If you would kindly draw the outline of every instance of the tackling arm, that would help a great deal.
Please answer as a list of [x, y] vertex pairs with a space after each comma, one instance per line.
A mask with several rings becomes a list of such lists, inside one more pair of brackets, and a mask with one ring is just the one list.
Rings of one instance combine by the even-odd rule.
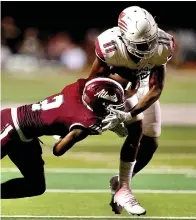
[[103, 76], [108, 76], [109, 74], [109, 68], [105, 62], [104, 62], [100, 59], [96, 57], [96, 59], [95, 59], [91, 68], [90, 74], [89, 77], [93, 77], [102, 75]]
[[152, 71], [153, 71], [151, 80], [150, 81], [150, 89], [148, 93], [141, 99], [131, 112], [131, 116], [133, 117], [142, 112], [152, 105], [152, 104], [158, 100], [161, 94], [164, 87], [164, 83], [165, 75], [166, 68], [165, 65], [161, 65], [161, 66], [154, 67]]
[[71, 148], [73, 147], [75, 143], [80, 141], [87, 137], [88, 135], [88, 133], [86, 129], [82, 129], [76, 128], [71, 131], [63, 138], [54, 145], [53, 150], [53, 154], [56, 156], [61, 156]]
[[[102, 76], [111, 78], [115, 80], [120, 83], [123, 87], [126, 87], [129, 81], [133, 82], [132, 83], [131, 94], [133, 93], [135, 86], [136, 88], [137, 83], [133, 77], [132, 75], [128, 80], [127, 77], [122, 76], [123, 73], [128, 76], [131, 75], [130, 72], [131, 71], [127, 69], [129, 68], [117, 67], [112, 67], [112, 68], [106, 64], [103, 60], [98, 57], [97, 56], [92, 66], [89, 77], [92, 78], [90, 77]], [[129, 72], [129, 74], [126, 73]]]
[[112, 117], [109, 117], [105, 119], [101, 122], [106, 123], [107, 123], [103, 128], [103, 130], [112, 129], [116, 127], [119, 123], [125, 122], [132, 119], [134, 117], [145, 110], [150, 106], [156, 101], [158, 100], [162, 92], [164, 86], [165, 70], [165, 66], [158, 66], [153, 69], [153, 74], [152, 76], [150, 89], [149, 91], [138, 103], [130, 112], [118, 111], [120, 110], [112, 109], [111, 111], [116, 114]]

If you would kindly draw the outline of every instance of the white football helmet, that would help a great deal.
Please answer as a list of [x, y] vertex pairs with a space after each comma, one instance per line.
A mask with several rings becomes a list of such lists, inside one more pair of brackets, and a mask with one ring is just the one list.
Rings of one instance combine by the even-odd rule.
[[120, 13], [118, 20], [118, 26], [120, 29], [122, 36], [123, 41], [125, 44], [129, 53], [133, 54], [138, 57], [141, 58], [147, 58], [147, 59], [153, 55], [158, 44], [158, 27], [154, 19], [150, 13], [144, 9], [140, 7], [136, 6], [132, 6], [125, 9]]

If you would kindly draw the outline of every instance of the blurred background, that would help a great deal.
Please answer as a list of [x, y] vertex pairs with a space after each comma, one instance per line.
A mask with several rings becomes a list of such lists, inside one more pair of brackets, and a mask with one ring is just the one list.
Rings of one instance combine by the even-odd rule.
[[[61, 91], [64, 86], [75, 81], [79, 78], [88, 76], [89, 71], [95, 57], [94, 48], [94, 43], [97, 36], [106, 29], [116, 26], [119, 14], [123, 9], [132, 5], [137, 5], [145, 8], [155, 16], [160, 28], [174, 35], [176, 45], [174, 55], [168, 64], [165, 88], [160, 99], [162, 112], [162, 132], [158, 149], [152, 160], [143, 171], [134, 178], [133, 186], [137, 193], [147, 189], [158, 190], [196, 190], [195, 178], [196, 174], [196, 68], [196, 24], [194, 19], [195, 7], [194, 2], [151, 1], [145, 2], [112, 1], [107, 2], [97, 1], [86, 2], [66, 1], [47, 2], [35, 1], [8, 2], [2, 1], [1, 6], [1, 108], [39, 101], [52, 94]], [[117, 173], [119, 161], [119, 151], [124, 139], [121, 139], [111, 132], [107, 132], [100, 137], [90, 137], [80, 143], [61, 158], [57, 158], [52, 155], [52, 147], [55, 140], [49, 137], [42, 137], [43, 143], [43, 157], [45, 161], [47, 188], [52, 189], [100, 189], [108, 189], [108, 180], [111, 175]], [[108, 195], [90, 195], [75, 198], [72, 194], [67, 195], [51, 193], [31, 200], [21, 200], [10, 209], [9, 201], [2, 201], [2, 213], [7, 214], [36, 214], [47, 214], [56, 215], [65, 214], [69, 215], [73, 213], [81, 215], [100, 214], [111, 215], [108, 205]], [[141, 202], [145, 203], [151, 215], [184, 215], [196, 215], [194, 205], [196, 198], [195, 193], [191, 195], [169, 195], [153, 197], [155, 202], [149, 203], [150, 194], [138, 195]], [[20, 175], [10, 159], [5, 157], [2, 161], [2, 180], [8, 179]], [[86, 207], [79, 208], [82, 203], [91, 196], [93, 196], [92, 203]], [[70, 202], [66, 210], [61, 205], [67, 201], [67, 197]], [[57, 209], [53, 210], [53, 202], [56, 196]], [[41, 212], [39, 208], [41, 204], [47, 204]], [[74, 203], [78, 203], [78, 210], [74, 209]], [[177, 203], [183, 200], [183, 208]], [[98, 199], [96, 205], [94, 198]], [[176, 204], [175, 209], [172, 204]]]
[[[130, 2], [117, 1], [113, 2], [79, 2], [75, 1], [57, 2], [12, 2], [2, 2], [1, 25], [1, 62], [2, 70], [9, 71], [13, 71], [22, 70], [28, 72], [37, 70], [38, 68], [55, 67], [60, 67], [68, 70], [77, 72], [83, 70], [91, 65], [95, 57], [94, 48], [94, 42], [96, 37], [103, 31], [117, 25], [117, 21], [120, 11], [129, 6]], [[156, 2], [131, 2], [131, 5], [139, 5], [149, 10], [156, 19], [159, 26], [173, 35], [176, 43], [175, 53], [170, 65], [176, 68], [195, 67], [196, 53], [196, 26], [192, 18], [193, 11], [194, 6], [192, 2], [187, 3], [181, 2], [178, 3], [179, 7], [175, 9], [175, 13], [171, 2]], [[185, 17], [184, 12], [188, 11]]]

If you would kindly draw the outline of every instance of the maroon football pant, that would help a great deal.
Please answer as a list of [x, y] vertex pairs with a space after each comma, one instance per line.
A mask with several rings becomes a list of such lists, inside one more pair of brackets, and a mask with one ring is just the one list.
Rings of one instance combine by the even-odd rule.
[[38, 138], [33, 139], [31, 142], [22, 142], [19, 138], [12, 121], [10, 109], [6, 109], [1, 111], [1, 132], [0, 136], [1, 144], [1, 159], [7, 155], [11, 160], [18, 168], [23, 176], [23, 178], [17, 178], [9, 180], [1, 184], [1, 198], [18, 198], [34, 196], [42, 194], [45, 190], [46, 186], [45, 185], [44, 166], [44, 162], [42, 158], [42, 149]]

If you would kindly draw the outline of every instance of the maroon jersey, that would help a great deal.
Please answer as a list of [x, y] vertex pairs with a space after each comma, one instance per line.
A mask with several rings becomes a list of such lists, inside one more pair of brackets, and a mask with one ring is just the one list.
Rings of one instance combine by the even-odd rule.
[[93, 112], [86, 107], [82, 102], [81, 97], [82, 93], [86, 80], [87, 79], [79, 79], [78, 81], [65, 87], [61, 92], [54, 95], [48, 97], [42, 101], [37, 103], [22, 106], [17, 108], [17, 114], [18, 122], [19, 126], [26, 138], [30, 138], [37, 137], [45, 135], [57, 135], [64, 136], [72, 129], [76, 126], [81, 126], [89, 129], [89, 134], [98, 134], [101, 132], [100, 121]]

